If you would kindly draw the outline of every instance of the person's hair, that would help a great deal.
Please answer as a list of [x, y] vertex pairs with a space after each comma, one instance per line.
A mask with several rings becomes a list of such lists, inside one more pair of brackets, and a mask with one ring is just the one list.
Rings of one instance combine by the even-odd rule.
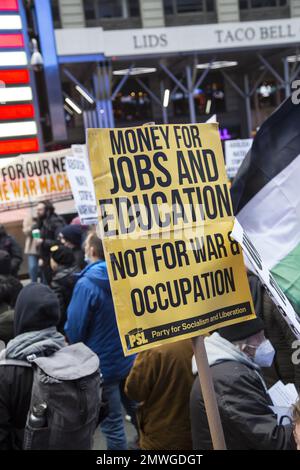
[[293, 409], [293, 418], [294, 424], [300, 424], [300, 397], [294, 406]]
[[86, 239], [85, 244], [88, 244], [88, 246], [93, 248], [95, 253], [95, 257], [99, 258], [100, 259], [105, 259], [102, 241], [101, 240], [97, 235], [96, 233], [91, 231], [92, 232], [89, 232]]
[[54, 213], [55, 209], [51, 201], [49, 200], [44, 200], [46, 201], [42, 201], [41, 204], [43, 204], [45, 207], [46, 212], [50, 215], [52, 215]]
[[19, 293], [23, 287], [20, 281], [13, 276], [9, 275], [0, 275], [0, 303], [5, 303], [12, 307], [14, 307]]

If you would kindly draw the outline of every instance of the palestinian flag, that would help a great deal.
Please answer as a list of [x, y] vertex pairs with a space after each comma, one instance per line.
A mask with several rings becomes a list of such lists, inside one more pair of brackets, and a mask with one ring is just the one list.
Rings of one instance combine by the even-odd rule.
[[282, 289], [293, 305], [298, 314], [300, 314], [300, 105], [294, 105], [290, 97], [266, 120], [259, 130], [254, 140], [251, 148], [244, 160], [234, 181], [231, 190], [234, 212], [243, 227]]

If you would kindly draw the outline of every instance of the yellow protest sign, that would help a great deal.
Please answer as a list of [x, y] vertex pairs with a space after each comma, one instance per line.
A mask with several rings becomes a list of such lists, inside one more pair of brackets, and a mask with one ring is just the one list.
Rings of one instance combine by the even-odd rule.
[[88, 144], [97, 202], [99, 209], [99, 220], [103, 233], [103, 241], [119, 331], [125, 355], [148, 349], [164, 342], [170, 342], [207, 333], [220, 327], [251, 319], [255, 315], [240, 246], [231, 237], [233, 218], [231, 199], [217, 123], [185, 125], [151, 125], [134, 128], [114, 129], [88, 129]]

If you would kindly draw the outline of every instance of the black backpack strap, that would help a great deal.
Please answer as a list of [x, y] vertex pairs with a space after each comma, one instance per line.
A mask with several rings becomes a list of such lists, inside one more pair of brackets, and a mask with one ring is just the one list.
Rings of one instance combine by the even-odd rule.
[[26, 361], [10, 359], [2, 359], [4, 360], [0, 360], [0, 366], [18, 366], [32, 368], [32, 364]]

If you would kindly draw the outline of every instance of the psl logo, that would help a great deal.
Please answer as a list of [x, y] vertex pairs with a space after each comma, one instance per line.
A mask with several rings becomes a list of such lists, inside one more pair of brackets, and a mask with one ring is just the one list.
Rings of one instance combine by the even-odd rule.
[[132, 349], [136, 347], [141, 346], [148, 343], [148, 341], [145, 337], [145, 335], [142, 329], [135, 329], [131, 331], [126, 335], [126, 341], [128, 349]]

